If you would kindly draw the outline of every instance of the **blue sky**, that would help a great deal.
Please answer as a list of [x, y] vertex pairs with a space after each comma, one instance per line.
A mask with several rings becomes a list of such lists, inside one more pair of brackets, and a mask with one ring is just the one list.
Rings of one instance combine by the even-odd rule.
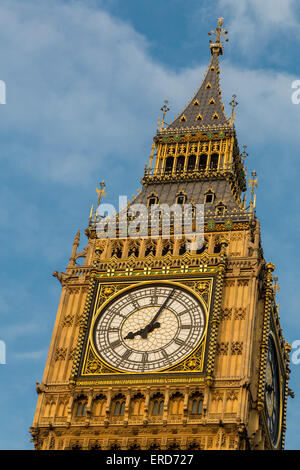
[[[300, 9], [295, 0], [212, 0], [208, 2], [197, 0], [165, 0], [158, 2], [147, 0], [50, 1], [44, 0], [2, 0], [0, 6], [0, 77], [7, 85], [7, 105], [0, 105], [0, 134], [1, 196], [0, 215], [2, 258], [0, 301], [0, 340], [5, 341], [7, 349], [7, 365], [0, 365], [1, 401], [0, 449], [32, 449], [29, 433], [36, 403], [35, 382], [41, 380], [60, 295], [60, 283], [50, 275], [56, 270], [63, 271], [68, 261], [76, 231], [85, 229], [91, 205], [96, 203], [95, 187], [103, 178], [106, 182], [107, 202], [116, 203], [119, 194], [131, 195], [137, 191], [144, 166], [148, 159], [163, 99], [169, 99], [169, 121], [179, 112], [201, 82], [210, 58], [207, 32], [215, 28], [217, 17], [223, 16], [230, 41], [226, 46], [221, 66], [222, 97], [228, 113], [232, 94], [236, 93], [238, 102], [236, 126], [240, 145], [247, 144], [249, 173], [254, 169], [258, 172], [257, 213], [261, 221], [265, 258], [275, 263], [281, 289], [278, 296], [282, 326], [290, 343], [300, 338], [298, 265], [300, 260], [298, 241], [300, 237], [299, 195], [300, 149], [300, 105], [291, 104], [292, 81], [300, 78]], [[286, 448], [300, 449], [300, 365], [292, 365], [291, 388], [297, 393], [294, 400], [289, 399]]]

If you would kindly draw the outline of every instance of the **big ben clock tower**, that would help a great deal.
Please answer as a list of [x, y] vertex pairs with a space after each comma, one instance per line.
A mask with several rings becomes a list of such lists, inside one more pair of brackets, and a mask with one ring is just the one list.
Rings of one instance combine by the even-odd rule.
[[[284, 449], [290, 346], [283, 338], [275, 296], [277, 284], [273, 274], [275, 266], [264, 259], [260, 235], [260, 224], [255, 212], [255, 190], [257, 179], [254, 171], [249, 179], [251, 200], [246, 204], [247, 179], [245, 165], [246, 151], [240, 152], [234, 125], [236, 101], [233, 96], [231, 118], [226, 117], [219, 87], [219, 59], [223, 52], [222, 39], [226, 34], [221, 17], [210, 44], [211, 59], [202, 84], [186, 107], [171, 124], [165, 125], [166, 103], [163, 107], [163, 116], [153, 140], [151, 155], [142, 179], [142, 190], [125, 209], [127, 222], [133, 203], [146, 208], [146, 231], [130, 236], [119, 223], [114, 236], [101, 235], [97, 228], [105, 219], [92, 209], [86, 234], [88, 246], [78, 254], [80, 233], [76, 234], [69, 263], [64, 273], [54, 273], [63, 287], [42, 382], [37, 384], [38, 401], [31, 431], [35, 449], [99, 449], [107, 450], [148, 449], [177, 450], [233, 449], [245, 450]], [[175, 216], [170, 218], [170, 235], [165, 238], [159, 221], [155, 237], [150, 235], [149, 214], [157, 213], [160, 222], [163, 207], [190, 208], [190, 227], [194, 228], [198, 205], [204, 208], [204, 240], [202, 246], [187, 242], [186, 232], [180, 237], [175, 234]], [[105, 188], [103, 183], [98, 191], [100, 204]], [[121, 212], [115, 219], [120, 222]]]

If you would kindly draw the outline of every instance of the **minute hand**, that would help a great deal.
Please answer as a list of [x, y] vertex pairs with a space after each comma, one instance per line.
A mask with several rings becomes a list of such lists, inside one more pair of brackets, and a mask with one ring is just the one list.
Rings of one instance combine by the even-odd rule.
[[160, 308], [151, 321], [148, 326], [153, 325], [168, 303], [170, 299], [173, 295], [175, 291], [175, 289], [173, 289], [165, 301]]

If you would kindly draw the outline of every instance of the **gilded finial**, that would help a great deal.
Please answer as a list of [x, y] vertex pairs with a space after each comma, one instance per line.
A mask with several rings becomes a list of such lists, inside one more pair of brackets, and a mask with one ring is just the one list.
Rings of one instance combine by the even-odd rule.
[[100, 188], [102, 189], [96, 188], [96, 191], [98, 195], [98, 200], [97, 205], [99, 206], [101, 202], [102, 196], [105, 197], [106, 197], [105, 188], [106, 186], [104, 181], [100, 182]]
[[278, 293], [280, 290], [280, 286], [278, 282], [278, 278], [276, 275], [274, 278], [274, 282], [273, 286], [275, 295], [277, 291]]
[[252, 212], [255, 208], [256, 204], [256, 195], [254, 194], [255, 188], [259, 187], [258, 186], [258, 183], [257, 174], [254, 170], [251, 174], [252, 178], [253, 179], [249, 178], [249, 182], [251, 189], [251, 193], [250, 210], [251, 214]]
[[[218, 17], [218, 25], [216, 29], [208, 33], [209, 36], [214, 35], [216, 36], [215, 42], [209, 41], [210, 45], [211, 53], [214, 54], [214, 53], [222, 55], [223, 53], [223, 45], [221, 41], [221, 39], [227, 35], [228, 31], [224, 29], [223, 30], [224, 21], [223, 23], [224, 18], [220, 17], [219, 19]], [[225, 38], [225, 41], [228, 42], [228, 38]]]
[[245, 162], [245, 160], [248, 155], [248, 153], [246, 151], [247, 145], [243, 145], [243, 149], [244, 149], [242, 153], [243, 160], [242, 161], [243, 165]]
[[161, 108], [161, 111], [163, 111], [163, 115], [161, 121], [159, 118], [158, 124], [158, 128], [159, 126], [160, 124], [160, 130], [164, 129], [163, 128], [165, 117], [166, 113], [170, 110], [167, 105], [168, 104], [168, 100], [164, 100], [164, 104]]
[[236, 113], [235, 109], [238, 104], [238, 103], [235, 98], [237, 97], [236, 94], [233, 94], [232, 97], [233, 98], [231, 102], [229, 103], [232, 109], [231, 115], [231, 119], [230, 121], [231, 125], [234, 124], [235, 120], [235, 117]]

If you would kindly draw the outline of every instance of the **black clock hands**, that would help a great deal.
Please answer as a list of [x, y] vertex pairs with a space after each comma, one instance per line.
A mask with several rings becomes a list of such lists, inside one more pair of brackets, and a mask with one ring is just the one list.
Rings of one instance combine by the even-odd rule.
[[140, 335], [142, 339], [147, 339], [148, 334], [154, 330], [155, 329], [160, 327], [160, 323], [156, 321], [162, 312], [165, 308], [175, 291], [175, 289], [173, 289], [167, 298], [153, 318], [150, 323], [143, 328], [133, 333], [134, 332], [129, 332], [126, 337], [123, 338], [126, 339], [134, 339], [136, 335]]

